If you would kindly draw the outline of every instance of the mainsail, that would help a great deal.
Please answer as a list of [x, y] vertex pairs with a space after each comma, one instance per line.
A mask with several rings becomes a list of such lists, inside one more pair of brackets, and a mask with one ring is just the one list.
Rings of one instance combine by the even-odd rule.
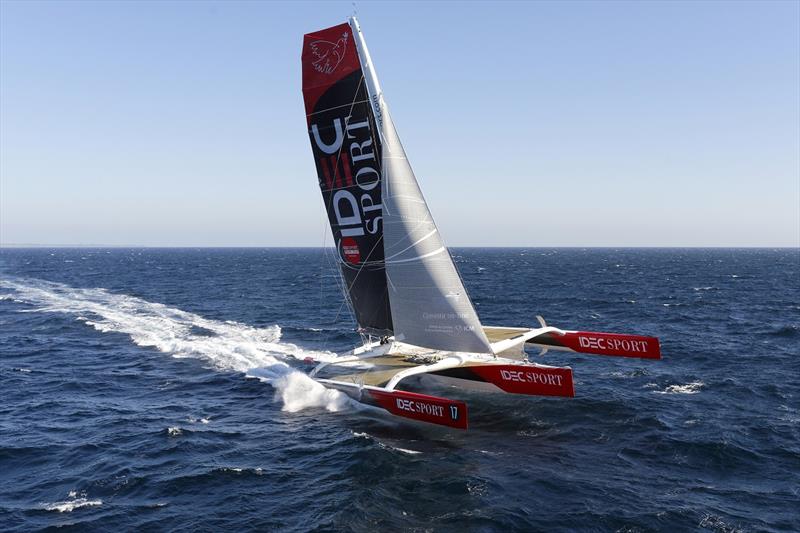
[[369, 99], [373, 107], [373, 116], [377, 117], [382, 153], [383, 250], [390, 303], [396, 340], [423, 347], [453, 351], [491, 353], [492, 349], [450, 255], [434, 222], [394, 126], [357, 21], [353, 17], [350, 20], [365, 78]]
[[303, 90], [309, 134], [321, 189], [333, 235], [347, 293], [359, 326], [366, 332], [384, 335], [392, 332], [392, 317], [388, 297], [384, 261], [382, 208], [381, 147], [350, 25], [346, 23], [305, 35], [302, 54]]

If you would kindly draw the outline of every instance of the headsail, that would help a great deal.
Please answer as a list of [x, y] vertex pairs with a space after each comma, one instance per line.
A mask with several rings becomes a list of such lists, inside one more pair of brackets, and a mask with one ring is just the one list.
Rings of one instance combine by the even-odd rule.
[[382, 149], [383, 244], [390, 302], [396, 339], [414, 345], [451, 351], [491, 353], [491, 347], [450, 255], [433, 220], [393, 124], [357, 21], [350, 19], [364, 73], [374, 116], [377, 117]]
[[381, 169], [381, 147], [350, 26], [347, 23], [304, 35], [302, 58], [303, 88], [308, 128], [320, 186], [327, 211], [347, 292], [360, 327], [371, 333], [390, 334], [393, 328], [384, 268]]

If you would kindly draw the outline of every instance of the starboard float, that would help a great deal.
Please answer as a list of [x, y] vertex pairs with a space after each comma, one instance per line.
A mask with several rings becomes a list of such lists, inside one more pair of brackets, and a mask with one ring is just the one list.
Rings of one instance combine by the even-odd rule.
[[308, 129], [320, 186], [336, 246], [345, 296], [358, 323], [364, 344], [330, 362], [317, 364], [310, 375], [328, 387], [339, 389], [360, 401], [412, 419], [465, 429], [469, 421], [465, 402], [403, 390], [423, 383], [419, 377], [432, 377], [466, 387], [529, 395], [574, 397], [572, 369], [528, 362], [524, 345], [590, 354], [659, 359], [660, 347], [657, 338], [633, 335], [563, 330], [548, 325], [538, 316], [538, 327], [488, 327], [482, 326], [457, 270], [435, 224], [397, 134], [357, 20], [350, 17], [349, 22], [304, 36], [302, 56], [303, 91]]

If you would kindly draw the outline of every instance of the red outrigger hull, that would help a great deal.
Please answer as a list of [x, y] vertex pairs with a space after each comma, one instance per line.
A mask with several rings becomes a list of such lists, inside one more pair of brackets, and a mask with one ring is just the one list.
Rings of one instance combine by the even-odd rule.
[[581, 331], [566, 331], [563, 335], [551, 332], [535, 337], [528, 342], [539, 346], [557, 349], [563, 349], [579, 353], [610, 356], [652, 359], [661, 359], [660, 341], [655, 337], [625, 334]]

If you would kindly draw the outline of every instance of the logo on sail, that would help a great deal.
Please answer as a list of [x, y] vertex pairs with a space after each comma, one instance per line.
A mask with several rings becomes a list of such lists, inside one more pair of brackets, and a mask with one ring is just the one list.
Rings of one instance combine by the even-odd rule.
[[351, 237], [344, 237], [341, 242], [342, 254], [347, 261], [352, 264], [357, 264], [361, 261], [361, 257], [359, 248], [357, 243], [355, 239]]
[[332, 74], [338, 67], [345, 55], [347, 42], [349, 35], [346, 31], [337, 42], [333, 43], [329, 41], [321, 40], [314, 41], [309, 44], [313, 55], [317, 58], [311, 63], [318, 72], [326, 74]]

